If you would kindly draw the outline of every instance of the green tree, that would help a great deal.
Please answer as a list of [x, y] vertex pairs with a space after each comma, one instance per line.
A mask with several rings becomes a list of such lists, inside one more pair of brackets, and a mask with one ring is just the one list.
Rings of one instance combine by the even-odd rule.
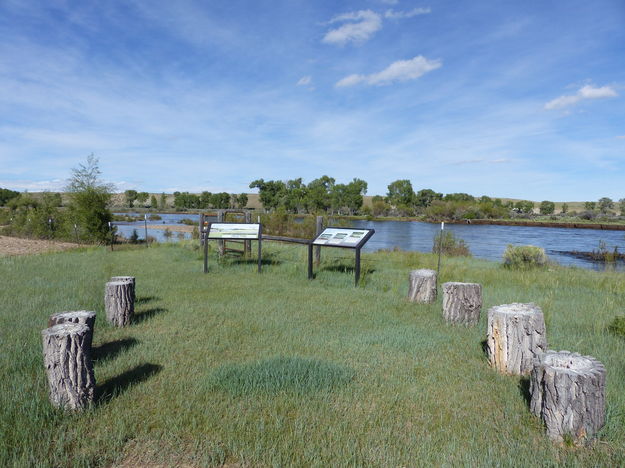
[[327, 211], [331, 204], [330, 194], [335, 184], [335, 179], [325, 175], [310, 182], [307, 186], [307, 201], [306, 203], [308, 211], [312, 212]]
[[203, 191], [200, 195], [200, 208], [206, 209], [211, 207], [212, 193], [207, 191]]
[[596, 208], [596, 202], [592, 202], [588, 201], [590, 202], [585, 202], [584, 205], [585, 209], [589, 211], [594, 211]]
[[290, 212], [299, 213], [305, 209], [307, 198], [307, 194], [306, 185], [302, 183], [302, 178], [292, 180], [288, 180], [286, 184], [286, 191], [283, 203], [287, 211]]
[[526, 200], [520, 200], [514, 204], [514, 208], [516, 208], [520, 213], [524, 213], [529, 214], [533, 212], [534, 206], [534, 202]]
[[286, 184], [281, 181], [264, 181], [264, 179], [258, 179], [249, 184], [249, 188], [258, 188], [259, 192], [259, 198], [263, 206], [267, 210], [274, 210], [279, 206], [284, 206], [284, 201], [286, 194]]
[[607, 197], [602, 197], [598, 202], [598, 206], [601, 213], [606, 214], [614, 207], [614, 203], [613, 200]]
[[147, 201], [149, 197], [149, 194], [146, 192], [140, 192], [138, 193], [137, 194], [136, 201], [141, 204], [145, 204]]
[[226, 192], [217, 193], [212, 195], [211, 200], [211, 204], [213, 208], [220, 209], [228, 209], [230, 205], [230, 195]]
[[566, 214], [568, 211], [569, 206], [568, 205], [567, 203], [563, 203], [561, 207], [561, 212], [562, 214]]
[[137, 200], [138, 192], [135, 190], [133, 190], [129, 189], [131, 190], [127, 190], [123, 193], [125, 194], [125, 199], [128, 206], [128, 207], [132, 208], [134, 206], [134, 202]]
[[155, 195], [151, 195], [150, 200], [150, 207], [153, 208], [157, 208], [158, 204], [157, 200]]
[[165, 209], [167, 206], [167, 198], [165, 193], [161, 193], [159, 203], [159, 208], [161, 209]]
[[364, 196], [367, 192], [368, 186], [367, 182], [357, 178], [355, 178], [346, 186], [345, 203], [350, 215], [354, 214], [360, 210], [363, 204]]
[[418, 207], [422, 207], [424, 208], [430, 206], [433, 201], [437, 200], [441, 200], [443, 197], [442, 193], [438, 193], [433, 190], [429, 189], [423, 189], [416, 193], [415, 204]]
[[5, 205], [11, 200], [18, 197], [20, 194], [19, 192], [7, 189], [1, 188], [0, 189], [0, 206], [4, 206]]
[[388, 185], [387, 202], [396, 207], [401, 205], [406, 206], [413, 206], [415, 203], [415, 199], [416, 195], [413, 189], [411, 182], [406, 179], [401, 180], [397, 180]]
[[236, 198], [236, 202], [238, 209], [242, 209], [246, 208], [248, 201], [248, 195], [245, 193], [240, 193]]
[[540, 213], [540, 214], [545, 215], [549, 215], [554, 213], [555, 209], [555, 203], [550, 201], [545, 200], [541, 202], [539, 207]]
[[464, 193], [449, 193], [451, 194], [446, 194], [443, 198], [444, 201], [467, 202], [471, 202], [475, 201], [475, 197], [471, 195]]
[[79, 226], [82, 239], [89, 242], [105, 243], [110, 236], [109, 225], [112, 219], [112, 214], [108, 208], [111, 198], [113, 186], [105, 183], [100, 179], [101, 173], [97, 158], [92, 154], [88, 156], [86, 165], [79, 164], [78, 168], [73, 169], [66, 190], [70, 195], [70, 202], [69, 209], [71, 220]]
[[625, 216], [625, 198], [621, 198], [619, 201], [619, 206], [620, 214], [621, 216]]

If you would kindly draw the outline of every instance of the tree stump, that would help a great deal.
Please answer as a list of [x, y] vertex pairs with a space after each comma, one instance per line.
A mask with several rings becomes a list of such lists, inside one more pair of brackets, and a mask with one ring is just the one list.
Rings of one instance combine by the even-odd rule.
[[437, 295], [437, 279], [436, 270], [420, 269], [418, 270], [411, 270], [409, 278], [409, 289], [408, 298], [410, 302], [425, 303], [431, 303], [435, 302]]
[[87, 325], [89, 327], [89, 331], [87, 335], [87, 346], [91, 349], [95, 322], [96, 313], [92, 311], [70, 311], [66, 312], [55, 313], [49, 317], [48, 327], [52, 327], [59, 324], [66, 323], [78, 323]]
[[110, 281], [113, 282], [120, 281], [127, 282], [131, 283], [132, 287], [132, 293], [133, 301], [137, 300], [136, 299], [136, 280], [134, 276], [113, 276], [115, 277], [111, 277]]
[[122, 327], [130, 324], [134, 311], [134, 299], [132, 293], [133, 289], [131, 283], [127, 281], [114, 281], [106, 283], [104, 302], [107, 320], [115, 326]]
[[482, 288], [480, 284], [472, 283], [448, 282], [443, 284], [443, 316], [448, 323], [459, 324], [463, 324], [469, 326], [476, 325], [479, 321], [482, 304]]
[[513, 303], [490, 308], [488, 312], [488, 325], [487, 346], [489, 363], [501, 373], [515, 375], [528, 375], [533, 368], [533, 360], [539, 355], [545, 352], [547, 348], [546, 333], [543, 313], [539, 307], [534, 304], [525, 304]]
[[87, 341], [89, 330], [88, 325], [77, 323], [62, 323], [42, 331], [44, 362], [49, 384], [49, 396], [52, 403], [55, 407], [76, 410], [83, 409], [94, 401], [95, 389], [95, 380], [90, 350]]
[[565, 351], [556, 352], [550, 350], [536, 359], [530, 378], [531, 412], [542, 419], [546, 426], [548, 436], [555, 442], [561, 443], [569, 437], [575, 445], [581, 445], [591, 440], [596, 433], [602, 428], [605, 422], [605, 387], [606, 371], [602, 363], [591, 357]]

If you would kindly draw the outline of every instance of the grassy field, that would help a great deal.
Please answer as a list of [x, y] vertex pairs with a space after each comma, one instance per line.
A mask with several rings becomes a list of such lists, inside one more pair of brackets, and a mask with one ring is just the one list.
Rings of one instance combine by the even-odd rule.
[[[365, 272], [361, 286], [355, 289], [349, 267], [354, 262], [336, 249], [326, 249], [314, 282], [306, 279], [305, 248], [264, 243], [267, 261], [260, 276], [254, 262], [218, 261], [211, 253], [209, 274], [203, 276], [200, 252], [190, 244], [110, 252], [102, 248], [32, 256], [0, 258], [0, 343], [0, 466], [132, 466], [143, 464], [206, 466], [557, 466], [624, 466], [625, 458], [625, 339], [605, 332], [614, 317], [625, 312], [625, 275], [559, 268], [530, 272], [507, 271], [495, 263], [470, 259], [444, 259], [440, 280], [478, 282], [484, 286], [484, 309], [479, 326], [471, 329], [446, 326], [440, 314], [440, 300], [430, 307], [406, 302], [408, 270], [436, 266], [436, 258], [428, 254], [389, 252], [363, 255]], [[486, 309], [492, 305], [534, 301], [543, 308], [550, 347], [592, 355], [604, 363], [607, 370], [607, 423], [595, 445], [589, 448], [557, 447], [549, 442], [539, 421], [529, 413], [525, 383], [518, 378], [498, 375], [488, 367], [482, 347], [486, 329]], [[98, 404], [81, 414], [66, 414], [50, 407], [42, 361], [40, 332], [53, 312], [82, 309], [98, 312], [94, 341], [95, 372], [98, 383]], [[136, 322], [121, 330], [107, 326], [103, 316], [103, 285], [112, 275], [134, 275], [137, 279]]]

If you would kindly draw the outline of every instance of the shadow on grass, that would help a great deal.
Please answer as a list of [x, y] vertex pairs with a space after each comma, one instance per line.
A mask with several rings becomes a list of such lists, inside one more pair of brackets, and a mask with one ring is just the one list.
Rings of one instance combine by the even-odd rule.
[[518, 389], [520, 394], [523, 398], [525, 402], [527, 407], [530, 408], [531, 403], [530, 382], [530, 377], [521, 377], [519, 381]]
[[481, 348], [484, 355], [488, 358], [488, 348], [487, 339], [485, 339], [480, 342], [480, 344]]
[[283, 392], [301, 394], [330, 389], [345, 385], [353, 380], [355, 373], [352, 369], [332, 363], [320, 360], [296, 357], [277, 357], [249, 363], [235, 364], [227, 364], [217, 368], [208, 378], [206, 387], [210, 390], [222, 390], [234, 396], [254, 394], [274, 395]]
[[[350, 265], [336, 264], [332, 265], [323, 266], [319, 269], [322, 271], [327, 271], [345, 273], [355, 273], [355, 265]], [[373, 268], [361, 268], [361, 275], [366, 275], [373, 274], [376, 270]]]
[[139, 312], [135, 312], [132, 319], [132, 324], [138, 324], [143, 322], [157, 315], [162, 313], [167, 312], [167, 309], [156, 307], [158, 308], [152, 308]]
[[92, 349], [92, 358], [96, 361], [103, 361], [115, 358], [116, 356], [137, 345], [140, 342], [134, 338], [124, 338], [102, 344]]
[[102, 404], [121, 394], [133, 385], [140, 383], [148, 379], [162, 370], [162, 366], [154, 364], [145, 363], [123, 373], [106, 381], [102, 384], [97, 386], [96, 391], [96, 403]]
[[[256, 265], [258, 264], [258, 258], [233, 258], [228, 261], [233, 264]], [[283, 263], [282, 261], [271, 257], [267, 258], [263, 257], [261, 260], [261, 266], [275, 265], [279, 265]]]
[[140, 305], [147, 304], [147, 303], [160, 300], [162, 298], [155, 296], [140, 296], [142, 297], [137, 297], [135, 301], [135, 305]]

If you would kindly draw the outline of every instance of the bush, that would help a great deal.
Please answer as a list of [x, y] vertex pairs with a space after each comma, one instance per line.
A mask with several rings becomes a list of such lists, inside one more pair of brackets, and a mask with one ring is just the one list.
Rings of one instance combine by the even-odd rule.
[[503, 255], [504, 263], [504, 267], [515, 269], [525, 269], [545, 266], [547, 264], [548, 258], [543, 248], [531, 245], [523, 246], [518, 246], [508, 245]]
[[432, 251], [434, 253], [438, 253], [442, 234], [442, 245], [440, 245], [442, 253], [451, 256], [471, 256], [470, 250], [463, 239], [456, 238], [452, 231], [447, 230], [439, 233], [434, 237]]
[[614, 318], [614, 319], [608, 327], [609, 331], [614, 334], [625, 338], [625, 315], [621, 315]]

